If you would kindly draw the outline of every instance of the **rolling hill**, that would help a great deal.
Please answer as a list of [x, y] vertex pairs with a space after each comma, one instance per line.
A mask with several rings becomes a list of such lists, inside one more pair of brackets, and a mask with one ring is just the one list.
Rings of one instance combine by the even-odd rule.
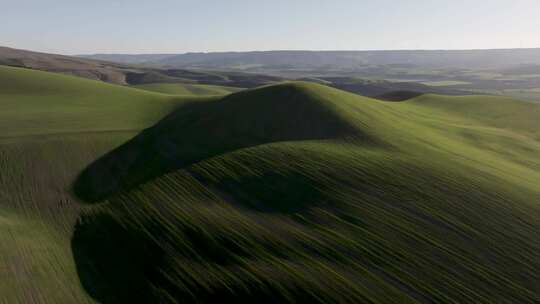
[[74, 226], [79, 216], [79, 205], [76, 198], [71, 194], [71, 184], [82, 169], [98, 157], [134, 136], [140, 130], [150, 126], [181, 104], [195, 99], [170, 96], [63, 75], [19, 68], [0, 66], [0, 278], [0, 303], [94, 303], [81, 287], [74, 263], [70, 244]]
[[156, 92], [173, 95], [193, 95], [197, 96], [204, 95], [224, 95], [228, 94], [242, 90], [242, 88], [235, 87], [231, 87], [212, 85], [193, 84], [173, 83], [153, 83], [151, 84], [138, 85], [132, 86], [136, 88], [149, 91]]
[[129, 68], [128, 66], [110, 62], [54, 54], [50, 54], [16, 49], [5, 47], [0, 47], [0, 64], [3, 65], [28, 68], [33, 69], [66, 74], [118, 84], [126, 84], [125, 73]]
[[160, 83], [173, 83], [202, 84], [241, 87], [253, 87], [284, 80], [279, 77], [238, 72], [224, 72], [209, 70], [204, 71], [200, 70], [194, 71], [183, 69], [166, 69], [147, 67], [135, 64], [116, 63], [79, 57], [42, 53], [4, 47], [0, 47], [0, 65], [10, 66], [66, 74], [121, 85], [136, 85]]
[[[402, 103], [386, 103], [307, 83], [292, 83], [241, 92], [221, 100], [184, 107], [87, 168], [76, 182], [75, 192], [87, 201], [108, 201], [89, 213], [75, 231], [75, 245], [81, 272], [90, 273], [83, 282], [93, 296], [105, 302], [128, 301], [137, 298], [207, 302], [226, 300], [234, 302], [401, 302], [475, 302], [514, 301], [535, 303], [540, 291], [536, 285], [538, 264], [536, 233], [539, 226], [539, 144], [535, 136], [537, 123], [528, 113], [538, 112], [538, 105], [488, 97], [458, 97], [424, 96]], [[121, 267], [137, 264], [141, 270], [129, 273], [129, 278], [138, 277], [130, 287], [118, 284], [127, 278], [109, 273], [110, 265], [122, 265], [123, 257], [134, 251], [140, 252]], [[125, 240], [114, 249], [115, 256], [98, 244], [113, 244]], [[502, 118], [498, 112], [502, 104], [513, 114]]]
[[349, 69], [366, 65], [397, 65], [410, 68], [418, 66], [438, 68], [453, 67], [478, 69], [479, 68], [507, 67], [514, 65], [536, 63], [540, 62], [540, 49], [494, 49], [492, 50], [402, 50], [348, 51], [291, 51], [287, 50], [273, 51], [238, 52], [217, 52], [174, 54], [162, 55], [158, 54], [130, 55], [99, 54], [82, 56], [80, 57], [126, 63], [143, 63], [150, 65], [178, 68], [244, 69], [258, 68], [275, 69], [303, 69], [324, 68], [328, 70]]
[[394, 82], [382, 80], [374, 80], [360, 79], [356, 77], [321, 77], [320, 79], [325, 81], [325, 84], [344, 91], [350, 92], [369, 97], [391, 101], [402, 101], [424, 94], [463, 95], [471, 94], [467, 92], [445, 87], [434, 88], [420, 83], [412, 82]]
[[[119, 62], [127, 62], [131, 60], [158, 69], [212, 70], [244, 72], [277, 76], [289, 79], [333, 79], [334, 87], [371, 97], [383, 95], [397, 91], [459, 95], [474, 94], [499, 95], [536, 101], [540, 100], [540, 77], [538, 72], [540, 64], [540, 49], [495, 49], [491, 50], [419, 50], [369, 51], [288, 51], [228, 52], [190, 53], [164, 56], [160, 55], [105, 55], [87, 56], [96, 59], [107, 59]], [[387, 80], [378, 84], [366, 84], [364, 80]], [[369, 93], [381, 89], [385, 90], [377, 94]], [[397, 88], [391, 91], [384, 89], [389, 86]]]
[[[286, 80], [285, 78], [257, 73], [247, 73], [240, 71], [220, 71], [217, 66], [204, 69], [161, 68], [153, 66], [145, 66], [140, 64], [142, 59], [171, 57], [163, 55], [133, 56], [124, 55], [98, 56], [105, 60], [120, 60], [116, 63], [95, 60], [87, 58], [48, 54], [10, 48], [0, 47], [0, 65], [6, 65], [66, 74], [116, 84], [136, 86], [153, 91], [164, 92], [170, 94], [186, 94], [188, 90], [178, 89], [180, 87], [192, 88], [198, 95], [197, 88], [205, 86], [214, 86], [234, 88], [252, 88], [264, 85], [279, 83]], [[312, 82], [323, 82], [340, 89], [370, 97], [389, 96], [393, 99], [401, 95], [394, 92], [434, 93], [455, 95], [468, 94], [466, 91], [443, 87], [432, 87], [418, 83], [408, 82], [373, 81], [354, 77], [339, 77], [323, 76], [319, 79], [315, 78], [305, 78]], [[123, 58], [139, 58], [128, 64]], [[209, 91], [214, 91], [218, 94], [222, 93], [221, 89], [214, 88]], [[226, 89], [226, 91], [235, 91], [235, 89]]]
[[540, 296], [540, 240], [536, 237], [540, 226], [540, 154], [538, 104], [485, 96], [451, 97], [425, 94], [403, 102], [383, 102], [314, 83], [286, 82], [219, 96], [179, 97], [42, 72], [3, 67], [0, 71], [0, 201], [0, 270], [0, 301], [31, 303], [183, 303], [254, 303], [536, 303]]

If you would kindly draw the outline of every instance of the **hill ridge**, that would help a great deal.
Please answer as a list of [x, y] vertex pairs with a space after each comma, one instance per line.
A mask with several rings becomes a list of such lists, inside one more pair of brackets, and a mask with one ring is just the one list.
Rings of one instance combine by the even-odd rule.
[[[298, 83], [276, 85], [225, 97], [187, 98], [108, 86], [26, 70], [0, 67], [0, 78], [23, 79], [16, 82], [0, 81], [0, 131], [13, 137], [0, 140], [0, 268], [8, 271], [0, 286], [0, 302], [16, 303], [35, 300], [56, 303], [175, 303], [179, 301], [199, 303], [498, 303], [536, 303], [540, 290], [537, 271], [540, 267], [540, 188], [540, 143], [531, 138], [540, 127], [534, 103], [500, 103], [486, 96], [451, 99], [430, 95], [404, 102], [384, 102], [317, 85]], [[83, 197], [99, 204], [83, 204], [75, 194], [77, 183], [82, 183]], [[51, 134], [57, 131], [78, 130], [81, 134]], [[54, 89], [39, 94], [42, 87]], [[118, 129], [134, 130], [126, 132], [112, 132]]]
[[[207, 103], [197, 103], [179, 110], [89, 167], [78, 179], [82, 197], [103, 204], [86, 206], [97, 213], [86, 215], [75, 231], [73, 244], [85, 287], [99, 300], [114, 296], [128, 302], [138, 296], [173, 303], [175, 299], [212, 303], [220, 301], [276, 303], [364, 303], [496, 302], [500, 301], [533, 303], [540, 291], [535, 270], [540, 263], [540, 243], [536, 237], [540, 225], [539, 188], [540, 145], [497, 128], [485, 128], [485, 122], [468, 117], [468, 108], [461, 106], [452, 113], [438, 109], [438, 99], [423, 105], [413, 102], [387, 102], [365, 98], [316, 84], [286, 83], [238, 93]], [[498, 113], [497, 104], [478, 98], [482, 113], [496, 119]], [[137, 277], [131, 285], [141, 295], [134, 296], [121, 282]], [[133, 272], [118, 275], [110, 265], [118, 265]], [[305, 122], [315, 117], [322, 129], [318, 131]], [[334, 119], [344, 124], [332, 129]], [[133, 271], [133, 262], [142, 270]]]
[[[352, 121], [331, 97], [332, 93], [348, 94], [332, 88], [311, 83], [297, 82], [288, 82], [234, 93], [213, 101], [191, 103], [182, 106], [152, 127], [147, 129], [124, 145], [109, 153], [85, 170], [75, 184], [76, 194], [89, 201], [96, 201], [125, 187], [130, 188], [163, 174], [221, 154], [249, 147], [278, 142], [312, 140], [336, 140], [351, 137], [368, 145], [382, 144]], [[352, 93], [351, 96], [363, 98]], [[146, 169], [140, 171], [142, 164]]]

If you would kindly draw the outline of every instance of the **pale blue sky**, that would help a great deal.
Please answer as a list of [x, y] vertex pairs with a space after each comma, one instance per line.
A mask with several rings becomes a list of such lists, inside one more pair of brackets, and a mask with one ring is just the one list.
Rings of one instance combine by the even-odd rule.
[[456, 49], [540, 47], [540, 0], [279, 0], [158, 0], [154, 1], [124, 0], [0, 0], [0, 45], [36, 50], [69, 54], [92, 53], [177, 53], [193, 51], [232, 51], [292, 49], [301, 50], [359, 50], [382, 49]]

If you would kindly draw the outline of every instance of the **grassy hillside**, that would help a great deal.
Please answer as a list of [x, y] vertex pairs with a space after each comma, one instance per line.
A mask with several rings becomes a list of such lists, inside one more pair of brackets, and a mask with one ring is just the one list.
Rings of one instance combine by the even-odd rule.
[[0, 46], [0, 65], [18, 67], [70, 75], [121, 85], [132, 85], [162, 83], [183, 83], [206, 84], [237, 87], [254, 87], [266, 84], [282, 81], [283, 78], [272, 76], [248, 73], [226, 71], [170, 69], [153, 68], [130, 64], [96, 60], [88, 58], [42, 53], [4, 47]]
[[72, 246], [82, 284], [93, 297], [105, 303], [128, 302], [137, 299], [162, 302], [212, 302], [219, 301], [273, 303], [279, 302], [426, 303], [536, 303], [539, 297], [540, 242], [536, 236], [540, 225], [540, 144], [536, 137], [539, 122], [528, 116], [540, 110], [537, 104], [477, 97], [451, 98], [429, 95], [400, 103], [377, 101], [319, 85], [304, 83], [291, 83], [245, 91], [216, 100], [183, 106], [121, 147], [110, 152], [82, 172], [75, 185], [75, 192], [89, 202], [103, 202], [97, 205], [88, 205], [82, 221], [76, 226]]
[[79, 203], [71, 193], [71, 185], [81, 170], [101, 155], [133, 137], [138, 131], [151, 125], [188, 99], [158, 94], [62, 75], [9, 67], [0, 67], [0, 303], [81, 303], [94, 302], [82, 288], [75, 265], [71, 248], [73, 229], [79, 215]]
[[131, 67], [125, 65], [102, 61], [69, 56], [36, 52], [5, 47], [0, 46], [0, 64], [5, 65], [40, 70], [67, 74], [111, 83], [122, 84], [126, 84], [126, 73]]
[[1, 137], [12, 136], [60, 133], [138, 130], [143, 126], [155, 121], [173, 109], [178, 103], [176, 99], [170, 96], [152, 93], [94, 81], [51, 73], [0, 66], [0, 121]]
[[155, 83], [153, 84], [136, 85], [132, 86], [139, 89], [173, 95], [193, 96], [210, 95], [226, 95], [231, 93], [236, 92], [241, 90], [241, 88], [230, 87], [213, 85], [206, 85], [175, 83]]
[[179, 97], [42, 72], [0, 66], [0, 303], [166, 303], [171, 302], [296, 303], [536, 303], [539, 298], [540, 241], [537, 236], [540, 226], [540, 162], [539, 121], [534, 119], [540, 105], [490, 97], [447, 97], [427, 94], [404, 102], [383, 102], [310, 83], [288, 83], [239, 92], [222, 97]]
[[540, 113], [540, 106], [537, 104], [532, 105], [526, 102], [518, 102], [514, 99], [505, 97], [485, 96], [466, 96], [460, 97], [424, 95], [409, 102], [429, 108], [429, 113], [439, 118], [446, 114], [463, 116], [462, 121], [471, 120], [493, 128], [501, 129], [518, 134], [523, 134], [528, 135], [533, 139], [540, 140], [540, 131], [538, 128], [538, 120]]
[[431, 93], [433, 94], [456, 95], [467, 95], [467, 92], [447, 87], [436, 87], [427, 85], [413, 81], [391, 81], [376, 79], [364, 79], [356, 77], [320, 77], [321, 80], [327, 81], [327, 85], [338, 89], [377, 99], [392, 101], [403, 101], [419, 95]]

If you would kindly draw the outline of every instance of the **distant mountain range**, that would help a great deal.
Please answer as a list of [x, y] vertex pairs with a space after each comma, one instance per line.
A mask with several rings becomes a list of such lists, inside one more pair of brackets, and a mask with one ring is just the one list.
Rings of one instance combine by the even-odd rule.
[[229, 69], [252, 70], [264, 69], [271, 70], [281, 70], [324, 69], [328, 71], [337, 70], [341, 71], [363, 69], [367, 66], [382, 65], [388, 65], [397, 68], [412, 68], [416, 67], [431, 68], [502, 68], [527, 64], [540, 64], [540, 49], [495, 49], [489, 50], [425, 51], [421, 50], [401, 51], [272, 51], [250, 52], [227, 52], [172, 54], [152, 54], [132, 55], [110, 54], [83, 55], [79, 57], [93, 59], [104, 60], [121, 63], [138, 64], [174, 68]]
[[[134, 85], [160, 83], [206, 84], [245, 88], [251, 88], [293, 79], [299, 79], [312, 82], [317, 82], [370, 97], [390, 96], [394, 99], [401, 96], [410, 96], [410, 94], [435, 93], [453, 95], [462, 95], [468, 93], [451, 88], [436, 88], [418, 83], [408, 82], [395, 82], [380, 80], [369, 80], [346, 76], [339, 72], [335, 76], [329, 71], [321, 71], [322, 76], [317, 78], [303, 77], [303, 74], [284, 76], [271, 76], [253, 71], [219, 68], [218, 54], [212, 55], [216, 58], [213, 64], [209, 64], [207, 69], [195, 68], [168, 68], [163, 65], [154, 65], [144, 64], [145, 60], [154, 60], [161, 61], [172, 59], [177, 55], [99, 55], [87, 57], [76, 57], [44, 53], [0, 47], [0, 65], [6, 65], [66, 74], [122, 85]], [[308, 64], [309, 58], [303, 59], [300, 52], [291, 57], [287, 57], [284, 51], [284, 57]], [[205, 56], [201, 54], [192, 54], [187, 57], [182, 57], [202, 60]], [[279, 61], [279, 52], [272, 55], [268, 62]], [[236, 53], [241, 61], [242, 53]], [[344, 64], [347, 59], [342, 58]]]
[[[4, 65], [72, 75], [122, 85], [133, 85], [151, 83], [195, 83], [224, 85], [238, 87], [253, 87], [275, 82], [283, 81], [285, 79], [277, 77], [236, 72], [194, 71], [183, 69], [172, 69], [150, 68], [134, 63], [126, 63], [112, 62], [114, 58], [102, 59], [95, 59], [36, 52], [5, 47], [0, 47], [0, 65]], [[130, 62], [138, 62], [135, 58]]]
[[397, 99], [427, 93], [454, 95], [481, 94], [494, 95], [505, 95], [532, 100], [540, 100], [540, 49], [477, 50], [473, 51], [288, 51], [209, 53], [129, 55], [108, 54], [81, 56], [69, 56], [50, 54], [0, 47], [0, 64], [67, 74], [123, 85], [134, 85], [156, 83], [205, 84], [244, 88], [249, 88], [291, 80], [302, 80], [317, 82], [366, 96], [389, 99]]
[[76, 57], [98, 60], [105, 60], [105, 61], [121, 63], [126, 64], [141, 64], [150, 62], [154, 62], [164, 60], [172, 57], [179, 56], [176, 54], [96, 54], [92, 55], [80, 55]]
[[[125, 64], [134, 64], [154, 69], [179, 69], [195, 71], [208, 71], [237, 72], [268, 75], [288, 79], [300, 79], [321, 80], [336, 87], [369, 96], [374, 92], [392, 93], [385, 88], [391, 87], [398, 91], [413, 91], [417, 93], [470, 94], [506, 95], [529, 100], [540, 100], [540, 49], [494, 49], [492, 50], [448, 50], [372, 51], [271, 51], [249, 52], [230, 52], [140, 55], [88, 55], [81, 58], [104, 60]], [[359, 85], [357, 80], [378, 82], [375, 88], [372, 83], [367, 86]], [[383, 91], [380, 86], [381, 81], [386, 81]]]

